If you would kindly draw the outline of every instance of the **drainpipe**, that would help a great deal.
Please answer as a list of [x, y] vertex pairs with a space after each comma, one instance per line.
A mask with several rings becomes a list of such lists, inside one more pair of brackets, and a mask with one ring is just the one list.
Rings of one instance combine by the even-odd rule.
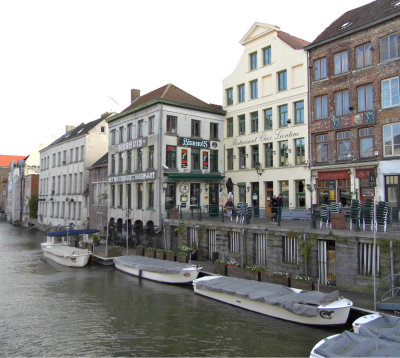
[[162, 229], [161, 231], [163, 236], [164, 251], [168, 250], [166, 237], [165, 233], [164, 222], [162, 215], [162, 189], [163, 185], [162, 181], [163, 177], [163, 164], [162, 166], [163, 158], [162, 152], [163, 140], [163, 104], [161, 103], [160, 115], [159, 124], [159, 129], [158, 154], [159, 152], [158, 159], [158, 201], [159, 205], [158, 206], [159, 224]]
[[394, 261], [393, 246], [393, 242], [391, 239], [390, 244], [390, 258], [391, 276], [391, 280], [390, 284], [391, 288], [391, 297], [395, 296], [394, 295]]
[[308, 134], [308, 166], [310, 174], [310, 204], [311, 224], [311, 228], [315, 228], [314, 222], [313, 203], [313, 196], [314, 188], [312, 180], [312, 172], [311, 168], [312, 164], [312, 156], [311, 123], [312, 116], [311, 105], [311, 68], [310, 57], [310, 53], [307, 49], [307, 64], [308, 72], [307, 79], [308, 83], [307, 98], [307, 108], [308, 116], [307, 120]]

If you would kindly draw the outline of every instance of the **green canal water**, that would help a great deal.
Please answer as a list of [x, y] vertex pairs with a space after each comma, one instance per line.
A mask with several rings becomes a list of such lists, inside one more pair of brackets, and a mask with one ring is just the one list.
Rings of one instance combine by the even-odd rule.
[[117, 271], [112, 267], [93, 265], [79, 269], [60, 266], [43, 258], [40, 249], [40, 243], [45, 240], [44, 234], [37, 231], [15, 227], [0, 220], [0, 356], [19, 357], [124, 356], [238, 356], [242, 357], [295, 356], [308, 356], [312, 347], [323, 337], [343, 331], [344, 327], [329, 328], [309, 327], [275, 319], [237, 308], [194, 294], [190, 286], [180, 287], [142, 280]]

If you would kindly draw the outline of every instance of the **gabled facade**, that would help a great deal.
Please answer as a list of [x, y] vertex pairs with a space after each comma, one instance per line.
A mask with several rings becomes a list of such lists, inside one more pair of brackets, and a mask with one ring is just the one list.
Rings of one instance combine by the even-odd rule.
[[66, 226], [72, 224], [77, 228], [88, 228], [88, 212], [89, 177], [88, 168], [108, 151], [108, 128], [105, 118], [110, 114], [106, 113], [100, 118], [87, 124], [83, 123], [76, 127], [69, 127], [66, 133], [48, 146], [40, 151], [40, 168], [38, 224], [43, 227]]
[[110, 132], [108, 165], [109, 169], [109, 210], [110, 226], [116, 228], [116, 232], [120, 234], [128, 232], [129, 237], [133, 237], [133, 228], [139, 233], [145, 226], [150, 233], [157, 226], [161, 227], [163, 218], [167, 217], [172, 207], [187, 213], [192, 209], [201, 210], [209, 210], [209, 205], [218, 207], [219, 197], [219, 190], [223, 177], [223, 109], [219, 106], [207, 104], [175, 86], [170, 83], [140, 97], [140, 90], [131, 90], [131, 105], [121, 113], [108, 119]]
[[400, 206], [400, 111], [399, 88], [400, 59], [399, 54], [400, 19], [400, 6], [398, 1], [386, 0], [377, 0], [345, 13], [331, 24], [307, 47], [310, 63], [310, 105], [313, 185], [317, 187], [316, 200], [319, 205], [332, 200], [340, 202], [345, 206], [349, 206], [352, 199], [372, 199], [388, 201], [394, 209], [394, 218], [398, 220], [398, 210]]
[[[310, 207], [310, 196], [306, 188], [310, 181], [310, 172], [308, 168], [307, 69], [307, 57], [303, 47], [309, 43], [286, 33], [277, 26], [256, 22], [239, 42], [245, 47], [236, 69], [223, 81], [224, 95], [224, 107], [226, 111], [225, 128], [225, 176], [231, 178], [234, 184], [234, 202], [246, 202], [253, 207], [255, 215], [271, 215], [269, 204], [272, 196], [282, 193], [284, 208], [299, 209], [298, 215], [302, 215], [305, 209]], [[296, 210], [286, 211], [294, 214]]]

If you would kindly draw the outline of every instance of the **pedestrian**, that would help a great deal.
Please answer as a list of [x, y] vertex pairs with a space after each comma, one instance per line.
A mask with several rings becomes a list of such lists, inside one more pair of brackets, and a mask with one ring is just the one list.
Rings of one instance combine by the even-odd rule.
[[276, 195], [273, 195], [273, 197], [270, 202], [271, 212], [272, 214], [271, 221], [275, 222], [277, 217], [278, 207], [277, 203], [277, 199]]
[[280, 219], [281, 219], [283, 203], [282, 194], [279, 194], [277, 200], [277, 208], [278, 224], [280, 224]]

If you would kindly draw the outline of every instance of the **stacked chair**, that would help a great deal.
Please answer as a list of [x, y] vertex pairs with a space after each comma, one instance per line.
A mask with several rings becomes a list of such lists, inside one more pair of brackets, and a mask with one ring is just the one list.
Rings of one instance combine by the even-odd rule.
[[342, 204], [339, 202], [331, 202], [329, 208], [330, 213], [341, 213], [342, 211]]
[[330, 227], [330, 216], [329, 205], [325, 204], [322, 204], [320, 210], [320, 228], [321, 228], [323, 223], [327, 224], [326, 225], [326, 228]]
[[366, 199], [363, 208], [363, 228], [364, 232], [367, 224], [368, 225], [371, 227], [371, 231], [375, 230], [374, 229], [375, 222], [374, 217], [374, 201], [371, 199]]
[[384, 232], [386, 232], [387, 226], [388, 221], [389, 221], [391, 209], [389, 203], [387, 202], [380, 201], [377, 206], [376, 213], [376, 228], [378, 229], [379, 226], [383, 226], [383, 228]]
[[237, 207], [237, 211], [236, 222], [238, 222], [243, 223], [246, 217], [246, 216], [248, 209], [248, 204], [243, 202], [238, 202]]
[[353, 199], [351, 203], [350, 214], [350, 230], [352, 230], [352, 225], [354, 224], [357, 226], [356, 227], [360, 228], [361, 222], [361, 210], [362, 208], [360, 200]]

